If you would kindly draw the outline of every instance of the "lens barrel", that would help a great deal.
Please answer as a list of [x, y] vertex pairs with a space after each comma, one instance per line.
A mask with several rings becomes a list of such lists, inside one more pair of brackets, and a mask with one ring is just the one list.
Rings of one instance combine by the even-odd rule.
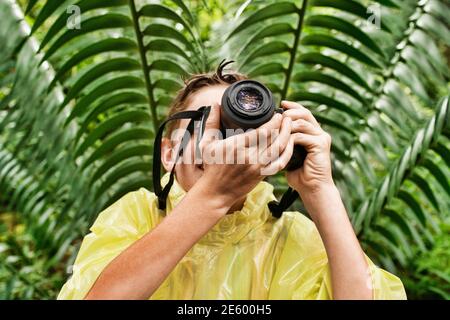
[[257, 128], [271, 119], [275, 110], [275, 106], [272, 94], [269, 89], [259, 82], [252, 80], [241, 80], [228, 87], [222, 98], [221, 119], [223, 127], [229, 129], [236, 129], [240, 128], [244, 129]]

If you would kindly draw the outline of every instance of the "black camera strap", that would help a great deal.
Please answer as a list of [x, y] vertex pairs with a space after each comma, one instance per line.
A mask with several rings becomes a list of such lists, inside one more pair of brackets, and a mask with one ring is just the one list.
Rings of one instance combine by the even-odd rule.
[[272, 201], [268, 203], [268, 205], [269, 209], [274, 217], [279, 218], [280, 218], [284, 211], [286, 211], [295, 201], [295, 200], [299, 198], [299, 196], [298, 192], [293, 189], [290, 186], [285, 193], [283, 195], [280, 201], [279, 202], [275, 200]]
[[[163, 122], [159, 128], [155, 140], [153, 154], [153, 185], [154, 191], [158, 199], [158, 205], [159, 209], [164, 210], [166, 209], [166, 203], [169, 192], [173, 184], [176, 164], [181, 156], [184, 149], [187, 145], [191, 136], [191, 133], [194, 131], [195, 121], [201, 120], [201, 133], [197, 137], [198, 142], [199, 142], [204, 130], [205, 124], [211, 107], [203, 107], [195, 111], [185, 111], [174, 114]], [[177, 154], [176, 158], [170, 173], [170, 177], [168, 182], [163, 189], [161, 183], [161, 146], [162, 138], [165, 126], [170, 121], [180, 120], [183, 119], [191, 119], [183, 136]], [[196, 145], [196, 156], [199, 156], [198, 143]]]
[[[195, 121], [200, 121], [199, 133], [197, 136], [195, 151], [196, 159], [200, 156], [199, 144], [204, 132], [207, 119], [211, 109], [210, 107], [202, 107], [195, 111], [182, 111], [171, 116], [162, 123], [159, 128], [155, 139], [153, 155], [153, 188], [158, 200], [158, 208], [165, 211], [167, 203], [167, 198], [174, 181], [175, 168], [178, 161], [182, 154], [184, 149], [187, 145], [195, 128]], [[182, 119], [191, 119], [183, 136], [178, 150], [177, 155], [170, 173], [169, 181], [163, 188], [161, 184], [161, 144], [164, 130], [167, 123], [171, 121], [181, 120]], [[287, 191], [283, 195], [280, 202], [274, 200], [268, 203], [268, 207], [274, 217], [279, 218], [285, 210], [289, 208], [292, 204], [299, 196], [296, 191], [289, 187]]]

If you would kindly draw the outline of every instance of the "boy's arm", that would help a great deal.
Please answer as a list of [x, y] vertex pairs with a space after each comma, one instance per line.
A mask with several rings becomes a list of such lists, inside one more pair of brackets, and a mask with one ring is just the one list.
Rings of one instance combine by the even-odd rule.
[[[162, 283], [176, 265], [196, 242], [227, 212], [230, 201], [224, 196], [211, 193], [204, 180], [199, 180], [179, 204], [160, 224], [117, 256], [103, 271], [84, 299], [148, 299], [152, 294]], [[205, 198], [210, 200], [204, 202]]]
[[357, 238], [354, 232], [341, 199], [339, 192], [334, 183], [332, 176], [330, 152], [331, 148], [331, 136], [323, 130], [310, 111], [295, 102], [283, 101], [282, 105], [286, 110], [282, 115], [292, 119], [292, 129], [295, 142], [305, 147], [307, 156], [301, 168], [287, 173], [288, 182], [300, 195], [308, 212], [315, 223], [325, 246], [331, 271], [331, 279], [334, 299], [371, 299], [373, 295], [371, 284], [370, 270]]
[[363, 252], [350, 222], [336, 186], [332, 185], [325, 185], [311, 193], [302, 193], [302, 199], [306, 208], [313, 219], [319, 232], [325, 247], [327, 253], [331, 274], [331, 279], [334, 299], [373, 299], [373, 290], [370, 270]]
[[253, 136], [258, 136], [262, 131], [279, 130], [281, 134], [269, 145], [282, 151], [281, 159], [267, 164], [253, 164], [248, 161], [243, 164], [223, 164], [203, 160], [204, 168], [203, 175], [188, 192], [184, 198], [160, 224], [117, 256], [102, 272], [85, 299], [147, 299], [152, 295], [177, 264], [203, 235], [216, 224], [219, 219], [226, 214], [235, 202], [247, 194], [263, 179], [261, 175], [262, 167], [268, 168], [272, 167], [283, 168], [289, 160], [292, 154], [293, 142], [291, 138], [291, 123], [289, 119], [282, 120], [281, 115], [276, 115], [268, 122], [258, 129], [247, 133], [222, 140], [216, 141], [212, 135], [208, 135], [209, 130], [217, 130], [220, 126], [220, 109], [216, 104], [212, 109], [205, 127], [205, 134], [201, 142], [200, 147], [205, 154], [222, 154], [231, 150], [233, 155], [242, 152], [246, 156], [259, 151], [259, 146], [255, 145], [248, 146], [243, 150], [239, 149], [236, 139], [243, 139], [250, 142]]

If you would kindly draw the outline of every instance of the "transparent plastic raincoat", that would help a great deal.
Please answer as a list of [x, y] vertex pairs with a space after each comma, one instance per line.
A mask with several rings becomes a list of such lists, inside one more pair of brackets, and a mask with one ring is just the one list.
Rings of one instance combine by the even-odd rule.
[[[332, 299], [332, 293], [329, 267], [326, 253], [320, 236], [313, 222], [299, 212], [285, 212], [280, 219], [273, 218], [267, 206], [268, 202], [275, 199], [272, 185], [261, 181], [248, 196], [242, 209], [223, 217], [199, 242], [194, 245], [157, 290], [149, 299]], [[157, 196], [143, 187], [136, 191], [128, 193], [101, 213], [84, 239], [74, 265], [72, 277], [67, 281], [58, 295], [58, 299], [83, 299], [104, 269], [115, 257], [162, 221], [165, 213], [157, 209]], [[395, 276], [377, 267], [367, 258], [370, 268], [374, 299], [405, 299], [406, 295], [401, 281]], [[167, 210], [168, 214], [186, 194], [176, 180], [169, 194]], [[167, 174], [163, 179], [163, 185], [168, 179]]]

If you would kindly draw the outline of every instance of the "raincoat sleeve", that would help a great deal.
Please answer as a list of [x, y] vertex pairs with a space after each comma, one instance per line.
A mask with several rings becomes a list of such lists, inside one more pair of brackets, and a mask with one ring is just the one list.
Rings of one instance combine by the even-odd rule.
[[71, 277], [62, 288], [57, 299], [83, 299], [95, 282], [98, 277], [107, 265], [124, 250], [149, 231], [157, 224], [157, 212], [155, 196], [144, 188], [128, 193], [99, 214], [96, 220], [90, 229], [90, 233], [84, 237], [73, 268], [73, 273]]
[[[327, 255], [319, 233], [312, 221], [306, 217], [296, 212], [287, 238], [285, 246], [281, 254], [272, 283], [269, 298], [274, 299], [333, 299], [330, 272]], [[401, 280], [397, 277], [378, 267], [366, 256], [370, 272], [370, 281], [367, 285], [373, 287], [373, 299], [406, 299], [406, 294]]]

